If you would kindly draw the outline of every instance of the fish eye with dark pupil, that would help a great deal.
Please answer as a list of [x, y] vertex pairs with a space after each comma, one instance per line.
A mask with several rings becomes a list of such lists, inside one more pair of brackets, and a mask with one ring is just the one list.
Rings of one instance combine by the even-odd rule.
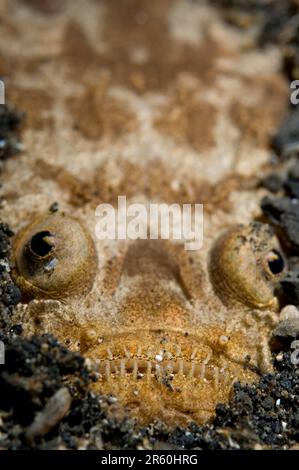
[[13, 245], [13, 257], [15, 264], [12, 274], [24, 297], [25, 301], [33, 299], [63, 299], [85, 295], [92, 289], [98, 269], [97, 254], [93, 239], [79, 219], [59, 212], [51, 213], [46, 212], [45, 216], [39, 216], [34, 219], [16, 235]]
[[33, 254], [39, 257], [43, 258], [47, 256], [51, 251], [53, 248], [54, 244], [52, 240], [53, 236], [49, 231], [43, 231], [35, 234], [32, 238], [30, 242], [30, 248]]
[[284, 260], [282, 256], [278, 251], [274, 250], [268, 254], [267, 259], [268, 266], [271, 273], [271, 274], [276, 275], [281, 274], [285, 267], [285, 265]]

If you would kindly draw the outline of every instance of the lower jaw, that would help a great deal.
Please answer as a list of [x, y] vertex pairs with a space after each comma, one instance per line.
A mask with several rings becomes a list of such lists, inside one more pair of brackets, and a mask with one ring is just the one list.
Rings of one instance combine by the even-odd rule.
[[197, 364], [179, 360], [160, 363], [144, 360], [120, 359], [111, 361], [100, 361], [97, 366], [98, 380], [92, 386], [93, 390], [104, 395], [113, 395], [131, 416], [137, 420], [139, 424], [146, 425], [156, 421], [161, 421], [171, 428], [180, 425], [184, 426], [193, 422], [204, 424], [212, 420], [217, 403], [227, 403], [234, 382], [238, 380], [250, 383], [257, 379], [257, 375], [253, 371], [245, 370], [241, 365], [231, 363], [225, 371], [213, 364]]
[[102, 395], [114, 395], [121, 405], [141, 424], [149, 424], [159, 419], [171, 427], [188, 424], [192, 421], [203, 424], [212, 419], [217, 403], [227, 403], [234, 382], [250, 383], [258, 379], [257, 373], [249, 369], [245, 359], [248, 355], [246, 339], [237, 333], [230, 337], [231, 345], [237, 345], [236, 350], [239, 354], [230, 355], [225, 352], [225, 345], [219, 343], [219, 339], [225, 339], [226, 332], [224, 328], [201, 327], [196, 333], [162, 329], [121, 331], [117, 334], [113, 333], [100, 335], [100, 343], [92, 345], [88, 344], [89, 348], [83, 353], [89, 358], [98, 378], [92, 386], [94, 391]]

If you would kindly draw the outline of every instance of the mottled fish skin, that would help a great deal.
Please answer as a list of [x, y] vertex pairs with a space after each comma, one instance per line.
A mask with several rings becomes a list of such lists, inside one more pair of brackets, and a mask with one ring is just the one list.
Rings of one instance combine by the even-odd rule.
[[[18, 305], [12, 321], [23, 324], [24, 336], [51, 332], [72, 349], [84, 354], [99, 376], [93, 388], [100, 393], [115, 394], [139, 421], [147, 423], [158, 417], [173, 425], [190, 421], [205, 422], [212, 418], [217, 402], [227, 402], [233, 381], [252, 382], [260, 373], [271, 369], [269, 337], [278, 320], [279, 305], [272, 296], [276, 278], [267, 270], [280, 246], [265, 227], [259, 235], [250, 223], [260, 216], [260, 201], [267, 191], [257, 187], [257, 178], [265, 176], [269, 159], [271, 131], [276, 128], [286, 107], [289, 92], [280, 69], [280, 50], [274, 46], [266, 50], [251, 48], [255, 38], [224, 23], [214, 9], [192, 2], [137, 1], [129, 8], [126, 0], [83, 3], [77, 0], [66, 4], [52, 15], [30, 13], [31, 28], [23, 21], [28, 13], [26, 4], [12, 3], [3, 17], [5, 35], [1, 34], [1, 62], [14, 102], [28, 115], [22, 138], [25, 151], [16, 158], [9, 159], [4, 169], [2, 216], [17, 234], [13, 243], [16, 265], [15, 275], [23, 292], [23, 302]], [[95, 236], [95, 208], [103, 202], [116, 206], [119, 195], [127, 195], [127, 203], [204, 203], [204, 242], [201, 250], [187, 253], [181, 243], [173, 241], [97, 240]], [[56, 257], [41, 267], [45, 290], [35, 289], [18, 261], [24, 240], [22, 236], [38, 218], [46, 222], [55, 201], [59, 202], [59, 213], [75, 219], [87, 232], [84, 243], [75, 238], [72, 255]], [[239, 224], [254, 231], [258, 249], [253, 248], [245, 236], [240, 256], [232, 256], [230, 265], [225, 266], [215, 253], [230, 253], [239, 234]], [[74, 254], [86, 250], [84, 268], [72, 278], [78, 260]], [[244, 283], [245, 260], [258, 263]], [[61, 268], [69, 282], [56, 286], [56, 274]], [[233, 234], [224, 245], [219, 240], [228, 233]], [[219, 279], [225, 281], [219, 290]]]
[[[93, 389], [101, 393], [115, 394], [143, 423], [161, 415], [170, 424], [185, 423], [192, 419], [203, 423], [211, 418], [217, 402], [226, 400], [235, 381], [254, 381], [259, 373], [271, 371], [267, 338], [277, 320], [277, 300], [273, 291], [285, 272], [286, 266], [279, 244], [270, 227], [256, 222], [246, 226], [239, 225], [230, 229], [219, 237], [213, 246], [206, 273], [201, 263], [193, 264], [183, 246], [173, 247], [170, 242], [138, 241], [131, 245], [119, 261], [121, 267], [115, 287], [106, 300], [110, 304], [104, 317], [96, 308], [90, 309], [88, 305], [91, 272], [96, 288], [94, 243], [90, 243], [91, 237], [82, 236], [80, 223], [56, 212], [33, 222], [16, 237], [14, 245], [15, 267], [13, 277], [27, 299], [38, 298], [24, 305], [22, 321], [28, 333], [41, 334], [46, 331], [54, 334], [73, 349], [77, 349], [91, 360], [92, 368], [99, 375]], [[52, 233], [49, 254], [59, 259], [50, 276], [43, 268], [48, 262], [48, 253], [35, 264], [26, 255], [29, 247], [39, 249], [31, 242], [37, 238], [36, 234]], [[69, 234], [67, 228], [70, 221], [79, 226], [79, 234]], [[189, 288], [195, 279], [199, 280], [195, 290]], [[73, 261], [69, 262], [70, 239]], [[64, 257], [64, 242], [67, 249]], [[212, 289], [207, 290], [207, 281]], [[65, 283], [61, 282], [61, 272]], [[90, 274], [86, 263], [90, 265]]]

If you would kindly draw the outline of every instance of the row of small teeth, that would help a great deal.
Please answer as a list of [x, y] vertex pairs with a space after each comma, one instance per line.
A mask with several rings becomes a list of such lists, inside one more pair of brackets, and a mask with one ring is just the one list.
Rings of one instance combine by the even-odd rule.
[[225, 386], [230, 382], [235, 381], [225, 369], [214, 366], [208, 366], [208, 361], [207, 359], [201, 363], [191, 362], [187, 362], [182, 359], [174, 362], [170, 362], [163, 364], [158, 364], [152, 361], [144, 360], [140, 360], [136, 358], [131, 359], [109, 360], [100, 360], [97, 365], [97, 370], [104, 379], [108, 380], [116, 375], [122, 377], [129, 373], [132, 375], [133, 379], [144, 378], [151, 379], [153, 375], [159, 380], [163, 381], [163, 378], [169, 378], [175, 375], [181, 375], [190, 378], [196, 378], [206, 382], [209, 381], [213, 381], [215, 388], [219, 387], [220, 383]]
[[[180, 357], [182, 353], [181, 348], [179, 345], [175, 345], [175, 353], [169, 353], [171, 352], [161, 350], [159, 353], [154, 356], [154, 358], [157, 362], [161, 362], [164, 358], [167, 359], [171, 359], [178, 358]], [[130, 353], [126, 347], [127, 346], [123, 346], [123, 351], [125, 358], [130, 359], [134, 356]], [[110, 348], [106, 348], [107, 355], [107, 359], [111, 360], [110, 361], [115, 359], [115, 357], [112, 352]], [[196, 357], [199, 348], [195, 348], [190, 356], [190, 360], [193, 361]], [[136, 354], [134, 354], [137, 358], [141, 358], [142, 356], [142, 348], [140, 345], [137, 350]], [[204, 363], [208, 363], [212, 356], [210, 352], [207, 357], [204, 362]], [[149, 357], [149, 354], [147, 352], [146, 357]]]

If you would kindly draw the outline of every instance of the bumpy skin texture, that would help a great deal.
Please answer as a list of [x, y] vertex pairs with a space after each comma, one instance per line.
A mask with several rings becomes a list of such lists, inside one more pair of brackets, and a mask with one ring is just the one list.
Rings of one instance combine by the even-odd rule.
[[[98, 373], [98, 380], [94, 386], [95, 390], [120, 397], [122, 403], [143, 423], [161, 417], [169, 424], [187, 423], [189, 419], [204, 422], [210, 419], [218, 401], [226, 401], [233, 383], [237, 380], [249, 382], [257, 378], [258, 373], [269, 370], [268, 359], [267, 338], [276, 319], [277, 300], [274, 295], [274, 287], [285, 273], [284, 261], [272, 273], [270, 264], [275, 256], [283, 260], [278, 242], [269, 227], [256, 222], [247, 227], [239, 225], [231, 229], [215, 241], [207, 267], [211, 276], [198, 260], [195, 266], [182, 247], [156, 241], [137, 241], [124, 254], [115, 292], [110, 293], [113, 314], [107, 310], [105, 318], [89, 310], [85, 294], [91, 284], [85, 266], [81, 272], [78, 266], [82, 251], [89, 250], [90, 273], [94, 272], [95, 245], [89, 243], [91, 237], [82, 237], [80, 224], [78, 237], [73, 239], [72, 251], [73, 263], [69, 263], [69, 256], [63, 257], [63, 245], [58, 249], [57, 263], [50, 273], [45, 274], [40, 263], [49, 264], [48, 258], [40, 260], [34, 276], [35, 265], [30, 264], [30, 273], [24, 253], [40, 233], [52, 233], [56, 240], [65, 237], [67, 255], [72, 234], [68, 234], [67, 227], [72, 228], [73, 219], [57, 214], [33, 222], [15, 238], [14, 251], [16, 263], [14, 278], [26, 295], [34, 298], [37, 293], [49, 301], [29, 303], [24, 312], [27, 331], [36, 333], [51, 332], [73, 349], [77, 349], [92, 361], [92, 366]], [[118, 298], [117, 286], [122, 284], [122, 277], [131, 283], [121, 302]], [[71, 299], [68, 278], [75, 285], [80, 285], [82, 296]], [[195, 290], [190, 289], [190, 279], [199, 279]], [[207, 298], [204, 293], [210, 279], [212, 290]], [[64, 284], [58, 282], [62, 271], [66, 280]], [[38, 292], [35, 284], [42, 284], [43, 290]], [[49, 300], [59, 298], [62, 303]]]
[[283, 256], [278, 242], [273, 235], [273, 233], [269, 226], [256, 223], [250, 225], [246, 228], [241, 225], [234, 227], [221, 236], [212, 249], [210, 267], [212, 281], [216, 291], [226, 305], [239, 302], [253, 308], [264, 309], [277, 309], [278, 305], [277, 299], [273, 294], [274, 288], [278, 281], [282, 278], [286, 271], [286, 261]]
[[[247, 225], [260, 216], [260, 201], [267, 191], [257, 187], [257, 180], [266, 174], [271, 134], [276, 129], [288, 102], [289, 90], [280, 71], [280, 53], [275, 47], [259, 50], [255, 49], [254, 31], [239, 31], [224, 23], [217, 11], [198, 2], [159, 0], [102, 0], [75, 0], [64, 4], [62, 10], [47, 16], [28, 8], [28, 2], [3, 2], [0, 26], [1, 48], [0, 73], [8, 77], [7, 88], [10, 100], [27, 113], [26, 126], [22, 135], [25, 151], [16, 159], [8, 160], [3, 176], [2, 197], [2, 216], [17, 234], [39, 217], [45, 220], [50, 206], [57, 200], [61, 211], [79, 220], [93, 239], [98, 260], [98, 267], [92, 289], [79, 297], [59, 291], [59, 299], [46, 299], [27, 290], [31, 298], [19, 305], [13, 321], [22, 324], [25, 336], [52, 332], [73, 350], [79, 350], [93, 361], [98, 361], [99, 377], [93, 388], [102, 393], [116, 393], [137, 418], [147, 422], [159, 417], [174, 425], [193, 419], [202, 422], [211, 417], [217, 402], [227, 401], [233, 379], [254, 380], [260, 371], [269, 370], [268, 332], [276, 325], [278, 315], [268, 301], [273, 288], [272, 278], [258, 276], [253, 288], [269, 285], [265, 309], [235, 298], [226, 283], [219, 295], [212, 273], [211, 256], [219, 238], [237, 224]], [[187, 253], [178, 243], [114, 241], [99, 241], [94, 238], [95, 208], [104, 201], [116, 205], [118, 195], [127, 195], [127, 203], [204, 203], [204, 245], [200, 251]], [[249, 242], [242, 261], [263, 257], [267, 250], [251, 251]], [[68, 280], [76, 257], [71, 257], [65, 270]], [[245, 282], [234, 277], [239, 294]], [[227, 265], [229, 280], [235, 271]], [[85, 287], [85, 276], [79, 277], [81, 285]], [[81, 254], [82, 245], [72, 247]]]
[[40, 298], [63, 299], [67, 297], [82, 295], [90, 291], [94, 281], [97, 267], [97, 253], [92, 238], [79, 220], [59, 213], [54, 213], [45, 217], [38, 217], [28, 226], [19, 233], [15, 240], [15, 261], [16, 269], [12, 272], [16, 282], [21, 288], [24, 299]]

